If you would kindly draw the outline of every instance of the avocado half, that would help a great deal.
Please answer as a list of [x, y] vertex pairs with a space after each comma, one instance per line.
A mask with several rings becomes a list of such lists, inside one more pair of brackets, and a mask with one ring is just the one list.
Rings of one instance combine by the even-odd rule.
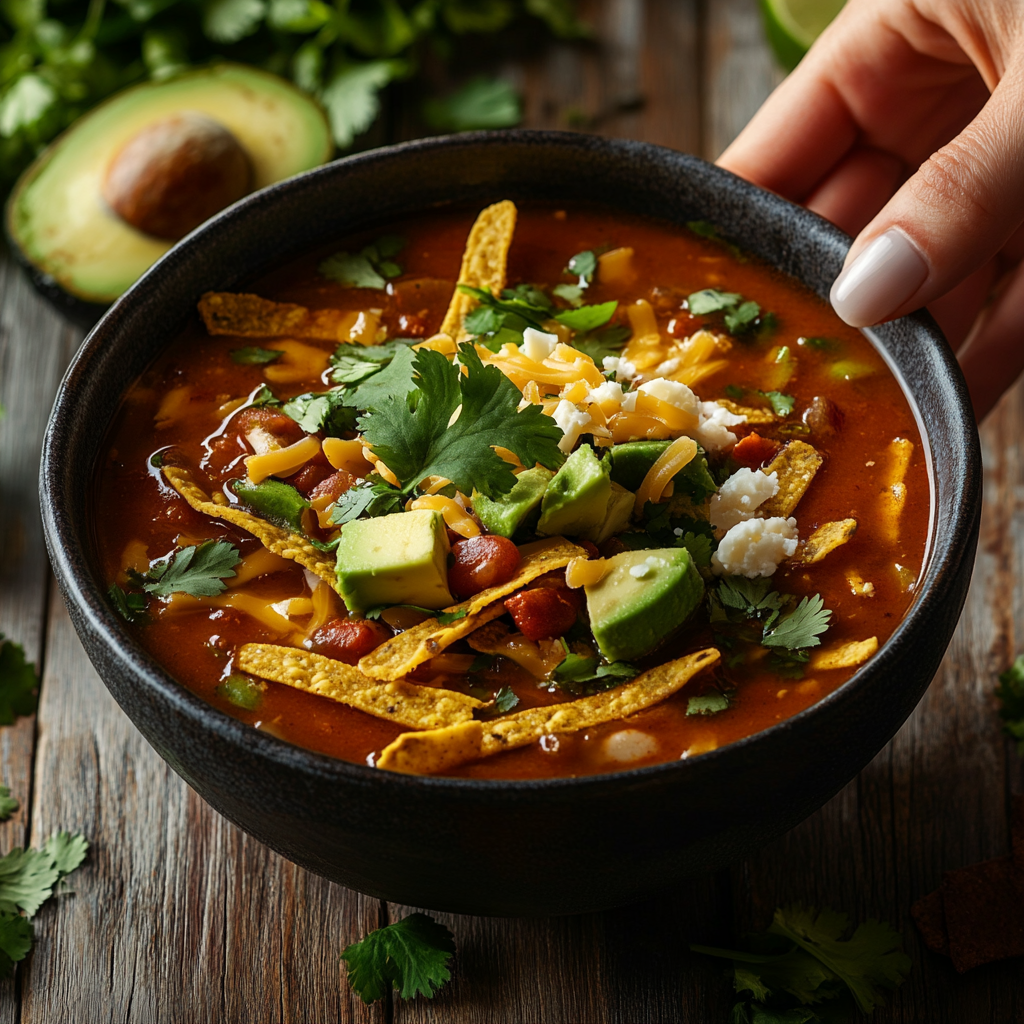
[[279, 77], [244, 65], [220, 64], [163, 82], [143, 83], [115, 95], [74, 123], [29, 166], [16, 183], [6, 206], [5, 230], [14, 255], [26, 266], [37, 288], [70, 318], [87, 327], [174, 243], [144, 234], [114, 214], [101, 197], [101, 186], [111, 161], [129, 139], [152, 123], [184, 111], [205, 115], [232, 133], [250, 158], [253, 191], [328, 161], [334, 152], [330, 129], [322, 108], [308, 95]]

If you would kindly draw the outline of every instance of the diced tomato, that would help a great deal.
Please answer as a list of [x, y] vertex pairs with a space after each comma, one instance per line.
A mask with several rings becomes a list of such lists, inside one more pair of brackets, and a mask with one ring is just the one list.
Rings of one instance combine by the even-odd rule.
[[328, 475], [315, 485], [308, 493], [308, 499], [313, 500], [327, 496], [333, 501], [337, 501], [339, 497], [354, 485], [356, 478], [346, 471], [340, 470]]
[[566, 633], [576, 622], [583, 603], [582, 592], [563, 587], [543, 586], [517, 592], [504, 602], [505, 608], [511, 615], [518, 629], [529, 639], [535, 641], [560, 637]]
[[498, 586], [513, 579], [520, 565], [521, 557], [517, 547], [508, 538], [492, 535], [483, 535], [459, 540], [452, 547], [454, 562], [449, 570], [448, 577], [449, 586], [459, 598], [467, 598], [491, 587]]
[[391, 636], [390, 632], [378, 622], [364, 619], [349, 619], [340, 617], [328, 621], [314, 633], [311, 639], [311, 648], [314, 652], [343, 662], [354, 666], [360, 658], [370, 653]]
[[779, 442], [769, 438], [762, 437], [754, 431], [736, 444], [731, 453], [732, 457], [739, 465], [752, 469], [757, 469], [774, 458], [782, 446]]
[[282, 446], [286, 447], [302, 439], [305, 435], [298, 423], [278, 410], [265, 406], [244, 408], [232, 421], [231, 427], [243, 436], [256, 425], [274, 435]]
[[291, 476], [287, 478], [287, 482], [293, 486], [301, 493], [308, 496], [322, 483], [334, 475], [334, 470], [326, 460], [322, 462], [312, 458], [303, 468]]

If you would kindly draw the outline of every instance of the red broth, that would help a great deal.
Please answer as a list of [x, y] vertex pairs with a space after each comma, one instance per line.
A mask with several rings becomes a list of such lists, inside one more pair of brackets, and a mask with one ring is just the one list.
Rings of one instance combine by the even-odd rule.
[[[599, 210], [521, 209], [508, 267], [508, 283], [564, 284], [567, 258], [579, 251], [632, 246], [635, 280], [627, 287], [592, 284], [586, 302], [651, 300], [663, 335], [690, 336], [707, 318], [693, 318], [681, 305], [686, 296], [705, 287], [740, 293], [774, 315], [775, 328], [755, 340], [732, 342], [727, 368], [692, 386], [703, 401], [774, 389], [770, 352], [785, 345], [796, 357], [796, 373], [777, 388], [795, 399], [794, 413], [783, 422], [733, 429], [784, 441], [817, 396], [830, 399], [831, 431], [810, 438], [826, 460], [794, 513], [803, 539], [823, 523], [854, 517], [860, 526], [850, 541], [813, 566], [783, 562], [772, 577], [772, 589], [801, 598], [819, 593], [833, 614], [824, 640], [829, 646], [874, 637], [884, 644], [910, 607], [926, 551], [931, 503], [925, 450], [907, 397], [875, 348], [802, 285], [717, 241], [661, 224]], [[209, 538], [230, 538], [244, 557], [261, 547], [250, 534], [192, 510], [149, 463], [152, 454], [172, 446], [207, 473], [212, 486], [245, 472], [240, 460], [249, 452], [230, 423], [231, 404], [268, 381], [262, 365], [237, 365], [230, 354], [244, 345], [274, 346], [274, 341], [209, 336], [197, 317], [127, 394], [111, 431], [95, 488], [95, 535], [105, 582], [125, 584], [128, 565], [139, 569], [180, 547]], [[764, 656], [735, 664], [725, 648], [719, 665], [694, 679], [672, 697], [629, 719], [554, 737], [464, 766], [452, 774], [491, 778], [530, 778], [592, 774], [698, 755], [789, 718], [842, 685], [855, 668], [778, 673]], [[151, 623], [129, 627], [147, 650], [190, 690], [238, 719], [290, 742], [349, 761], [369, 764], [403, 729], [352, 708], [272, 682], [266, 683], [258, 707], [250, 711], [226, 699], [221, 685], [233, 672], [233, 654], [243, 642], [303, 643], [299, 620], [289, 636], [221, 600], [151, 600]], [[318, 262], [339, 248], [355, 251], [369, 239], [355, 239], [314, 252], [246, 286], [259, 296], [318, 309], [378, 309], [389, 336], [426, 336], [437, 330], [449, 301], [473, 212], [422, 215], [395, 227], [408, 241], [398, 258], [403, 272], [386, 292], [343, 287], [317, 274]], [[481, 678], [419, 669], [414, 680], [455, 689], [512, 685], [523, 707], [564, 702], [568, 697], [509, 662]], [[266, 602], [310, 595], [303, 568], [280, 558], [277, 570], [228, 590]], [[642, 668], [716, 643], [716, 632], [703, 608], [663, 647], [643, 661]], [[886, 516], [887, 448], [896, 437], [914, 442], [904, 482], [907, 497], [898, 521]], [[692, 697], [725, 690], [732, 705], [716, 714], [687, 714]], [[316, 376], [271, 387], [280, 399], [325, 387]], [[645, 736], [630, 761], [615, 760], [625, 729]], [[303, 342], [332, 353], [333, 342]], [[836, 361], [852, 371], [836, 379]], [[450, 653], [473, 653], [459, 643]]]

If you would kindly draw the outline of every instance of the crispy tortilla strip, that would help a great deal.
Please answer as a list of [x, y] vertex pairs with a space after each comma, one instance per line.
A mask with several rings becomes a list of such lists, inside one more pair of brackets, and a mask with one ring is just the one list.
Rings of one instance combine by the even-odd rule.
[[402, 680], [383, 683], [370, 679], [354, 667], [327, 657], [294, 648], [263, 644], [245, 644], [238, 653], [236, 664], [240, 671], [289, 686], [348, 705], [379, 718], [416, 730], [427, 730], [453, 726], [472, 720], [473, 711], [485, 707], [482, 702], [462, 693], [433, 687], [420, 686]]
[[348, 311], [331, 309], [312, 311], [300, 305], [289, 303], [278, 303], [253, 294], [208, 292], [201, 297], [198, 308], [209, 334], [262, 338], [283, 337], [314, 339], [335, 342], [348, 339], [341, 337], [342, 329], [351, 319]]
[[189, 471], [180, 467], [164, 466], [162, 472], [168, 483], [197, 511], [209, 516], [222, 519], [251, 533], [271, 552], [296, 562], [313, 572], [337, 591], [338, 587], [335, 566], [335, 562], [316, 549], [309, 540], [257, 517], [237, 506], [217, 504], [195, 483]]
[[804, 546], [800, 559], [805, 564], [813, 564], [819, 562], [832, 551], [846, 543], [856, 531], [858, 525], [855, 519], [852, 518], [823, 524], [810, 535]]
[[779, 492], [762, 504], [758, 510], [766, 517], [788, 517], [792, 514], [823, 462], [823, 457], [810, 445], [798, 440], [789, 442], [762, 472], [769, 475], [773, 472], [778, 473]]
[[850, 642], [829, 650], [823, 650], [814, 655], [810, 661], [811, 670], [827, 670], [854, 667], [864, 662], [878, 650], [879, 645], [877, 637], [871, 637], [865, 640]]
[[914, 449], [914, 443], [904, 438], [896, 438], [890, 443], [887, 454], [887, 476], [881, 498], [882, 517], [881, 532], [884, 539], [891, 544], [895, 544], [899, 538], [900, 517], [906, 500], [907, 490], [904, 480]]
[[[517, 209], [511, 201], [506, 200], [489, 206], [479, 214], [468, 236], [457, 283], [488, 291], [497, 297], [505, 286], [507, 258], [516, 223]], [[463, 328], [464, 317], [479, 304], [476, 299], [456, 289], [439, 331], [461, 341], [469, 336]]]
[[749, 424], [761, 425], [775, 422], [778, 418], [772, 410], [767, 408], [743, 406], [733, 401], [726, 399], [717, 399], [717, 404], [734, 414], [744, 416]]
[[517, 577], [505, 584], [485, 590], [470, 599], [445, 610], [446, 613], [466, 611], [465, 616], [445, 626], [439, 624], [437, 618], [432, 618], [384, 643], [359, 662], [360, 670], [373, 678], [387, 680], [402, 678], [418, 665], [437, 655], [455, 641], [504, 613], [502, 599], [547, 572], [565, 567], [572, 558], [585, 556], [585, 551], [560, 536], [520, 547], [522, 559]]
[[488, 723], [482, 723], [479, 732], [465, 726], [402, 735], [385, 748], [377, 762], [377, 767], [404, 773], [430, 774], [448, 770], [470, 761], [529, 744], [547, 734], [570, 733], [599, 724], [626, 718], [658, 703], [676, 692], [700, 671], [718, 660], [720, 652], [710, 648], [657, 667], [614, 689], [564, 704], [528, 709]]

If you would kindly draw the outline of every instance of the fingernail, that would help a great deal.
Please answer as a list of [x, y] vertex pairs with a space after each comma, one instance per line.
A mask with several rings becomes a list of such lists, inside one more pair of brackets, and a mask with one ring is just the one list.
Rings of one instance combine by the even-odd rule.
[[830, 301], [838, 316], [851, 326], [864, 327], [878, 323], [888, 317], [915, 293], [928, 275], [928, 267], [923, 257], [907, 236], [898, 228], [891, 228], [868, 245], [851, 264], [845, 267], [831, 288]]

